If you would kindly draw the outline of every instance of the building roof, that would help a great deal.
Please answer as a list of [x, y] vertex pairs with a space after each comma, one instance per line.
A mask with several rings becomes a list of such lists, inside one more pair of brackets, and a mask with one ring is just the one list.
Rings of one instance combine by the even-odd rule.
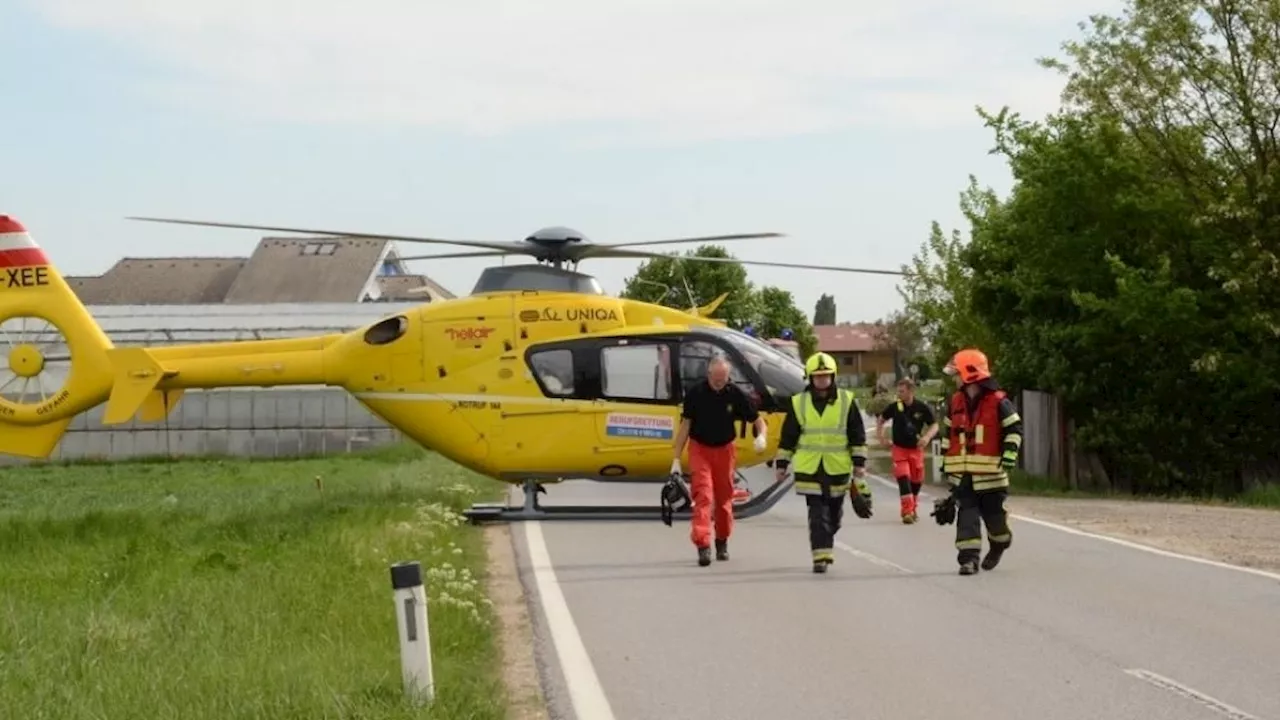
[[449, 291], [423, 275], [409, 274], [398, 260], [391, 241], [360, 238], [293, 238], [264, 237], [249, 258], [125, 258], [99, 277], [67, 277], [68, 283], [86, 305], [321, 303], [358, 302], [374, 299], [390, 290], [394, 299], [433, 301], [455, 297]]
[[287, 238], [267, 237], [262, 240], [226, 294], [224, 302], [231, 304], [254, 304], [284, 302], [359, 302], [363, 291], [375, 275], [378, 264], [387, 249], [388, 241], [362, 238]]
[[66, 277], [67, 282], [84, 304], [192, 304], [221, 302], [234, 281], [247, 262], [245, 258], [212, 257], [136, 258], [126, 257], [117, 262], [107, 273], [97, 277], [88, 276]]
[[450, 292], [426, 276], [418, 274], [409, 275], [387, 275], [378, 277], [377, 281], [382, 293], [382, 300], [393, 302], [397, 301], [428, 298], [433, 301], [455, 297]]
[[878, 328], [874, 323], [842, 323], [835, 325], [820, 325], [814, 326], [818, 349], [823, 352], [834, 353], [844, 353], [871, 352], [877, 349], [878, 340], [877, 336]]

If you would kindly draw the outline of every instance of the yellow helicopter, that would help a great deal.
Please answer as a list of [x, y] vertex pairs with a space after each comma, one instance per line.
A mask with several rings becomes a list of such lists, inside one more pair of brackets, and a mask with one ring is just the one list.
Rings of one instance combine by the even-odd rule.
[[[524, 489], [523, 505], [477, 504], [468, 514], [472, 520], [587, 519], [657, 519], [661, 506], [542, 506], [537, 497], [547, 485], [574, 478], [610, 483], [666, 481], [684, 390], [704, 377], [708, 361], [717, 354], [730, 359], [733, 380], [747, 391], [769, 425], [766, 449], [757, 453], [743, 423], [737, 445], [740, 469], [766, 463], [776, 450], [782, 417], [791, 397], [807, 387], [802, 365], [794, 355], [709, 318], [726, 296], [687, 311], [605, 295], [596, 279], [575, 269], [587, 258], [669, 258], [633, 246], [783, 237], [775, 232], [598, 245], [568, 228], [546, 228], [519, 242], [469, 241], [156, 218], [129, 218], [142, 221], [471, 247], [471, 252], [403, 258], [407, 260], [530, 255], [537, 263], [486, 268], [469, 296], [431, 303], [386, 317], [353, 332], [304, 338], [117, 349], [18, 220], [0, 214], [0, 322], [30, 317], [56, 328], [68, 356], [48, 357], [35, 342], [11, 342], [7, 373], [0, 367], [0, 453], [46, 459], [54, 450], [74, 416], [105, 402], [104, 424], [162, 421], [173, 410], [186, 389], [320, 385], [342, 387], [378, 416], [421, 445], [471, 470]], [[766, 512], [787, 492], [788, 482], [778, 482], [734, 508], [740, 519]], [[697, 257], [689, 260], [897, 275], [895, 271]], [[70, 369], [61, 387], [46, 387], [40, 378], [47, 362], [69, 361]]]

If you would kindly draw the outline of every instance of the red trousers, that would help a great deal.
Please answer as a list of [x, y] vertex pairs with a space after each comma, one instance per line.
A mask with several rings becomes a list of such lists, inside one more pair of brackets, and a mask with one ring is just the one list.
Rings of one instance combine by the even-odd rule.
[[733, 511], [734, 481], [736, 462], [736, 446], [732, 442], [720, 447], [714, 447], [703, 445], [691, 439], [689, 445], [691, 480], [691, 492], [693, 504], [691, 523], [691, 540], [697, 548], [710, 547], [712, 539], [711, 525], [714, 514], [715, 539], [728, 540], [732, 532], [734, 522]]
[[913, 484], [918, 485], [923, 483], [924, 477], [924, 461], [923, 448], [904, 448], [894, 445], [891, 450], [891, 457], [893, 465], [895, 479], [906, 478]]

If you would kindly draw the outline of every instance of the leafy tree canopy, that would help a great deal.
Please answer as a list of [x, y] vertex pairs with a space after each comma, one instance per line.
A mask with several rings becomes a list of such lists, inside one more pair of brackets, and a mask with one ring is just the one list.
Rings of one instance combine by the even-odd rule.
[[837, 310], [835, 300], [832, 295], [822, 294], [816, 303], [813, 318], [813, 325], [833, 325], [837, 324]]
[[[817, 345], [811, 324], [803, 311], [799, 310], [791, 293], [780, 288], [768, 286], [758, 289], [749, 281], [745, 267], [739, 263], [684, 261], [678, 256], [650, 260], [642, 264], [634, 276], [627, 278], [621, 297], [684, 309], [704, 305], [727, 291], [729, 296], [713, 315], [738, 331], [752, 325], [760, 337], [777, 337], [783, 329], [791, 329], [803, 355], [813, 352]], [[732, 255], [719, 245], [703, 245], [683, 255], [732, 259]]]
[[1067, 76], [1063, 108], [1042, 122], [1027, 122], [1007, 110], [982, 114], [995, 137], [995, 151], [1008, 160], [1015, 184], [1004, 200], [972, 181], [960, 200], [969, 228], [967, 243], [958, 231], [947, 237], [936, 223], [901, 288], [908, 312], [934, 346], [935, 363], [965, 344], [984, 348], [1005, 386], [1046, 390], [1060, 396], [1078, 425], [1080, 443], [1096, 452], [1114, 481], [1137, 490], [1234, 493], [1277, 467], [1280, 439], [1268, 428], [1280, 385], [1280, 147], [1275, 129], [1280, 122], [1280, 3], [1266, 0], [1211, 2], [1132, 0], [1123, 18], [1092, 17], [1081, 40], [1064, 45], [1066, 58], [1041, 62]]

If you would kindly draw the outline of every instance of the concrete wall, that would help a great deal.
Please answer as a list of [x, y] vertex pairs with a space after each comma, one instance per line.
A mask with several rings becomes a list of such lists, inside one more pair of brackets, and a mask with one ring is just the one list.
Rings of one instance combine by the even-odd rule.
[[[184, 456], [217, 455], [248, 456], [264, 458], [338, 454], [400, 442], [402, 434], [369, 412], [344, 390], [327, 388], [231, 389], [187, 392], [165, 423], [141, 423], [136, 420], [124, 425], [104, 426], [100, 423], [105, 404], [76, 418], [50, 460], [106, 459], [119, 460], [142, 456]], [[0, 455], [0, 464], [25, 463], [23, 459]]]

